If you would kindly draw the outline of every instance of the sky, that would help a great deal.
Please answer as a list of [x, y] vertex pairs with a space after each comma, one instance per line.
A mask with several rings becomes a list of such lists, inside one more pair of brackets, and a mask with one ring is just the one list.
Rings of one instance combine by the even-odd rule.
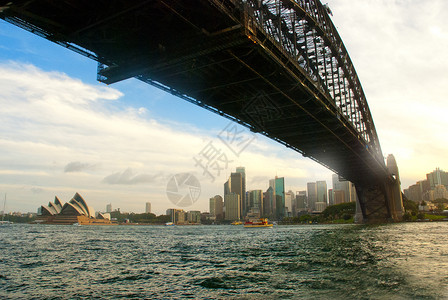
[[[209, 197], [223, 193], [223, 184], [236, 167], [246, 167], [247, 190], [268, 188], [268, 180], [276, 176], [285, 177], [285, 189], [294, 191], [305, 190], [307, 182], [326, 180], [330, 189], [332, 172], [295, 152], [260, 135], [255, 135], [224, 118], [134, 79], [130, 79], [109, 86], [96, 82], [96, 63], [82, 56], [0, 20], [0, 199], [7, 195], [6, 211], [34, 212], [57, 196], [65, 203], [78, 191], [96, 211], [104, 211], [107, 204], [126, 212], [144, 212], [146, 202], [151, 202], [153, 213], [163, 214], [167, 208], [208, 211]], [[448, 113], [447, 93], [448, 71], [448, 3], [444, 0], [418, 1], [410, 0], [326, 0], [333, 13], [332, 18], [355, 66], [369, 104], [384, 155], [394, 154], [398, 163], [403, 189], [415, 183], [437, 167], [448, 171]], [[177, 198], [172, 196], [173, 180], [181, 178], [180, 173], [197, 179], [198, 192], [192, 201], [183, 201], [180, 206]], [[221, 170], [206, 174], [197, 161], [212, 150], [220, 159]], [[235, 130], [242, 135], [244, 143], [236, 144], [228, 137]]]

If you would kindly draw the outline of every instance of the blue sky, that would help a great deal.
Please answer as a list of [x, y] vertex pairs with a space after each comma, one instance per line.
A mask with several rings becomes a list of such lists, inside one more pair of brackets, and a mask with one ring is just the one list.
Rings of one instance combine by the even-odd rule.
[[[37, 207], [50, 201], [57, 195], [65, 202], [79, 191], [96, 211], [104, 210], [107, 203], [126, 211], [142, 212], [146, 202], [150, 201], [157, 215], [174, 206], [166, 197], [166, 185], [173, 174], [185, 172], [194, 174], [201, 183], [201, 194], [196, 203], [183, 209], [208, 210], [208, 199], [216, 194], [222, 194], [223, 184], [230, 172], [238, 166], [245, 166], [248, 178], [248, 189], [266, 189], [269, 179], [277, 175], [285, 177], [286, 189], [296, 191], [305, 189], [307, 181], [326, 180], [331, 187], [331, 172], [296, 153], [259, 135], [239, 156], [234, 155], [217, 136], [228, 124], [228, 120], [134, 79], [107, 86], [96, 81], [96, 63], [86, 58], [4, 22], [0, 21], [0, 143], [0, 193], [8, 193], [7, 211], [36, 211]], [[437, 167], [448, 169], [446, 154], [448, 143], [446, 131], [448, 106], [446, 99], [448, 33], [446, 24], [447, 4], [443, 1], [391, 1], [381, 0], [356, 2], [345, 0], [328, 1], [334, 15], [332, 19], [344, 41], [363, 85], [377, 129], [384, 154], [392, 153], [397, 157], [404, 189]], [[226, 155], [230, 162], [214, 181], [205, 176], [193, 159], [210, 143]]]

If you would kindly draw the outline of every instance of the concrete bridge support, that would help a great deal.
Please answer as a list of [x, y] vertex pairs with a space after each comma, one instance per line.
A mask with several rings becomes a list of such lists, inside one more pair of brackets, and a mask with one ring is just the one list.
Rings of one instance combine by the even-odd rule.
[[382, 181], [375, 182], [370, 185], [356, 185], [357, 195], [358, 195], [356, 208], [355, 223], [373, 223], [398, 222], [402, 220], [404, 212], [401, 190], [401, 184], [397, 165], [393, 155], [389, 155], [387, 158], [387, 163], [386, 165], [390, 175], [385, 181], [381, 182]]

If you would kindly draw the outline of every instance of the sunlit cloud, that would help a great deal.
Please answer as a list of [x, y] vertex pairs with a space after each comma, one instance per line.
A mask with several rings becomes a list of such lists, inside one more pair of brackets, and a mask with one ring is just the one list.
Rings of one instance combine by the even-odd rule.
[[109, 184], [115, 184], [130, 185], [139, 184], [160, 183], [160, 179], [164, 179], [166, 177], [159, 173], [154, 175], [148, 174], [135, 174], [130, 167], [122, 172], [117, 172], [107, 176], [103, 180], [103, 182]]
[[[305, 189], [308, 181], [325, 180], [331, 186], [331, 172], [311, 160], [302, 158], [300, 154], [259, 136], [237, 156], [224, 145], [218, 136], [222, 129], [213, 124], [201, 128], [173, 119], [162, 119], [145, 104], [160, 100], [166, 95], [159, 90], [145, 95], [145, 101], [129, 101], [126, 91], [98, 83], [89, 84], [60, 72], [42, 70], [32, 65], [13, 61], [0, 63], [0, 190], [8, 192], [12, 209], [30, 211], [47, 202], [57, 194], [67, 201], [78, 191], [98, 210], [104, 209], [106, 203], [111, 203], [125, 210], [143, 210], [145, 201], [151, 201], [156, 212], [161, 213], [173, 204], [166, 197], [166, 184], [171, 175], [188, 172], [197, 177], [201, 184], [201, 197], [191, 209], [207, 210], [209, 197], [223, 193], [223, 184], [236, 167], [245, 166], [247, 175], [247, 189], [267, 189], [269, 180], [276, 176], [285, 177], [285, 188], [295, 191]], [[333, 13], [333, 20], [351, 56], [367, 97], [384, 154], [393, 153], [397, 159], [404, 188], [422, 178], [436, 167], [448, 169], [446, 128], [448, 128], [446, 87], [448, 62], [447, 16], [448, 2], [439, 0], [412, 3], [386, 0], [366, 1], [328, 0]], [[211, 181], [193, 159], [210, 141], [225, 152], [232, 163]], [[134, 84], [130, 81], [119, 86]]]
[[93, 170], [97, 168], [99, 166], [95, 164], [85, 163], [84, 163], [77, 161], [74, 162], [71, 162], [67, 164], [64, 168], [64, 172], [66, 173], [73, 172], [80, 172], [84, 171]]

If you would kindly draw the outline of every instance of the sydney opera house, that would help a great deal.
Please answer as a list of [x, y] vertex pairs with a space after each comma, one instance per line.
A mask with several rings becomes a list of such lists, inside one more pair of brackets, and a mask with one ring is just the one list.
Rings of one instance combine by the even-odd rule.
[[110, 216], [99, 213], [95, 216], [95, 212], [92, 208], [88, 206], [86, 202], [80, 194], [76, 193], [71, 200], [63, 205], [58, 197], [56, 195], [54, 202], [50, 202], [47, 206], [42, 205], [39, 210], [38, 221], [43, 224], [58, 224], [65, 225], [69, 224], [90, 225], [113, 225], [110, 219]]

